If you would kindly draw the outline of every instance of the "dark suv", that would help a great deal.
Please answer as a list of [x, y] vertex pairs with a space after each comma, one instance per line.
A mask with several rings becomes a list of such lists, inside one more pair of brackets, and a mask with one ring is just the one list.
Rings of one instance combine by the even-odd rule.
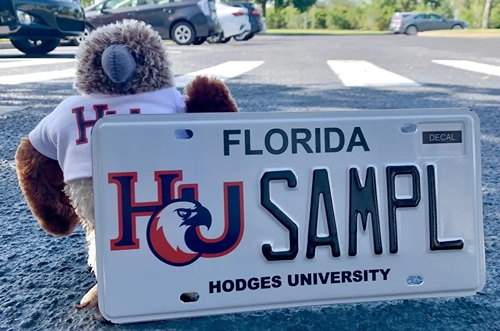
[[214, 0], [105, 0], [89, 7], [85, 8], [87, 27], [89, 31], [99, 26], [127, 18], [143, 21], [151, 25], [161, 35], [163, 39], [170, 39], [180, 45], [201, 44], [210, 36], [218, 34], [220, 30], [215, 8]]
[[255, 34], [259, 33], [262, 29], [262, 17], [261, 12], [257, 9], [253, 3], [249, 2], [228, 1], [230, 2], [224, 2], [225, 4], [230, 5], [234, 7], [242, 7], [248, 9], [248, 13], [249, 19], [251, 25], [251, 29], [249, 33], [233, 37], [235, 40], [239, 41], [248, 40], [254, 37]]
[[0, 0], [0, 38], [6, 38], [10, 40], [14, 47], [26, 54], [47, 54], [56, 48], [59, 44], [61, 39], [71, 36], [78, 36], [83, 33], [85, 25], [85, 17], [83, 8], [79, 0], [46, 0], [42, 1], [38, 0]]

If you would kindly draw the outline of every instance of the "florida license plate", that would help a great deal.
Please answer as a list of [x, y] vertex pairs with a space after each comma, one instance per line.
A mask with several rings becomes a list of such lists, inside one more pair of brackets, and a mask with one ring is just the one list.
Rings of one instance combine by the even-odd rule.
[[125, 323], [315, 305], [372, 301], [475, 295], [485, 284], [485, 257], [483, 235], [480, 136], [479, 118], [470, 109], [406, 109], [320, 112], [280, 112], [221, 114], [131, 115], [106, 116], [97, 122], [92, 133], [95, 197], [99, 306], [104, 317], [116, 323]]

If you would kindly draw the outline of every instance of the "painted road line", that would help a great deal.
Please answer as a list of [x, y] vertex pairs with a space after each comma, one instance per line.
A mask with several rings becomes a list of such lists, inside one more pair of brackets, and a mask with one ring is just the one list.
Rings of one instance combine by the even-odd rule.
[[[175, 76], [176, 88], [183, 88], [198, 75], [214, 76], [224, 81], [236, 77], [254, 69], [264, 63], [264, 61], [229, 61], [218, 65], [176, 77]], [[75, 75], [75, 69], [67, 69], [63, 70], [25, 74], [5, 76], [0, 78], [0, 85], [14, 85], [26, 83], [33, 83], [66, 78], [73, 78]]]
[[243, 74], [256, 68], [264, 63], [264, 61], [229, 61], [218, 65], [197, 71], [189, 73], [185, 75], [175, 77], [176, 87], [180, 88], [184, 87], [198, 75], [214, 76], [218, 78], [223, 81], [239, 76]]
[[17, 111], [21, 111], [27, 108], [26, 106], [0, 106], [0, 115], [2, 115], [10, 112]]
[[331, 60], [326, 62], [330, 68], [345, 86], [354, 87], [374, 87], [397, 86], [419, 86], [421, 85], [407, 78], [381, 68], [367, 61], [361, 60]]
[[500, 66], [498, 66], [471, 61], [463, 60], [432, 60], [432, 62], [439, 64], [456, 68], [470, 71], [489, 75], [500, 76]]
[[59, 79], [67, 78], [71, 78], [75, 76], [75, 69], [66, 69], [64, 70], [53, 71], [47, 72], [41, 72], [26, 74], [3, 76], [0, 79], [0, 85], [14, 85], [26, 83], [33, 83], [52, 80]]
[[0, 62], [0, 69], [18, 68], [20, 67], [35, 66], [52, 65], [62, 63], [66, 63], [75, 62], [75, 59], [38, 59], [34, 60], [26, 60], [16, 61], [4, 62]]

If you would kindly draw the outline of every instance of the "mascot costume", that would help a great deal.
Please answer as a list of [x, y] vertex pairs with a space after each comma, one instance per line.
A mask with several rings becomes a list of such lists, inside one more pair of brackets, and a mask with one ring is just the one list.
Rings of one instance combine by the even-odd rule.
[[[159, 114], [205, 112], [238, 112], [238, 108], [226, 86], [218, 79], [198, 76], [185, 87], [185, 96], [181, 95], [175, 87], [171, 61], [167, 57], [166, 45], [157, 32], [145, 23], [134, 20], [125, 20], [95, 29], [79, 47], [76, 56], [77, 62], [76, 79], [74, 87], [80, 94], [66, 98], [31, 131], [27, 137], [22, 138], [15, 157], [19, 185], [30, 209], [41, 227], [48, 233], [55, 236], [66, 236], [72, 233], [77, 225], [81, 224], [85, 232], [88, 263], [96, 276], [96, 250], [95, 246], [91, 148], [90, 139], [92, 127], [100, 117], [115, 114]], [[78, 309], [97, 307], [98, 303], [97, 285], [93, 286], [81, 299]]]

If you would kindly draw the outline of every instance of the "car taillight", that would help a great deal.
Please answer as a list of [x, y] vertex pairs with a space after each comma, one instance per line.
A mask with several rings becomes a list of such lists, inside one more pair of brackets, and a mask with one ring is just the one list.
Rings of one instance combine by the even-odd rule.
[[253, 15], [259, 15], [260, 14], [258, 10], [254, 9], [252, 12]]
[[240, 12], [236, 12], [232, 14], [235, 16], [243, 16], [246, 14], [241, 12]]

